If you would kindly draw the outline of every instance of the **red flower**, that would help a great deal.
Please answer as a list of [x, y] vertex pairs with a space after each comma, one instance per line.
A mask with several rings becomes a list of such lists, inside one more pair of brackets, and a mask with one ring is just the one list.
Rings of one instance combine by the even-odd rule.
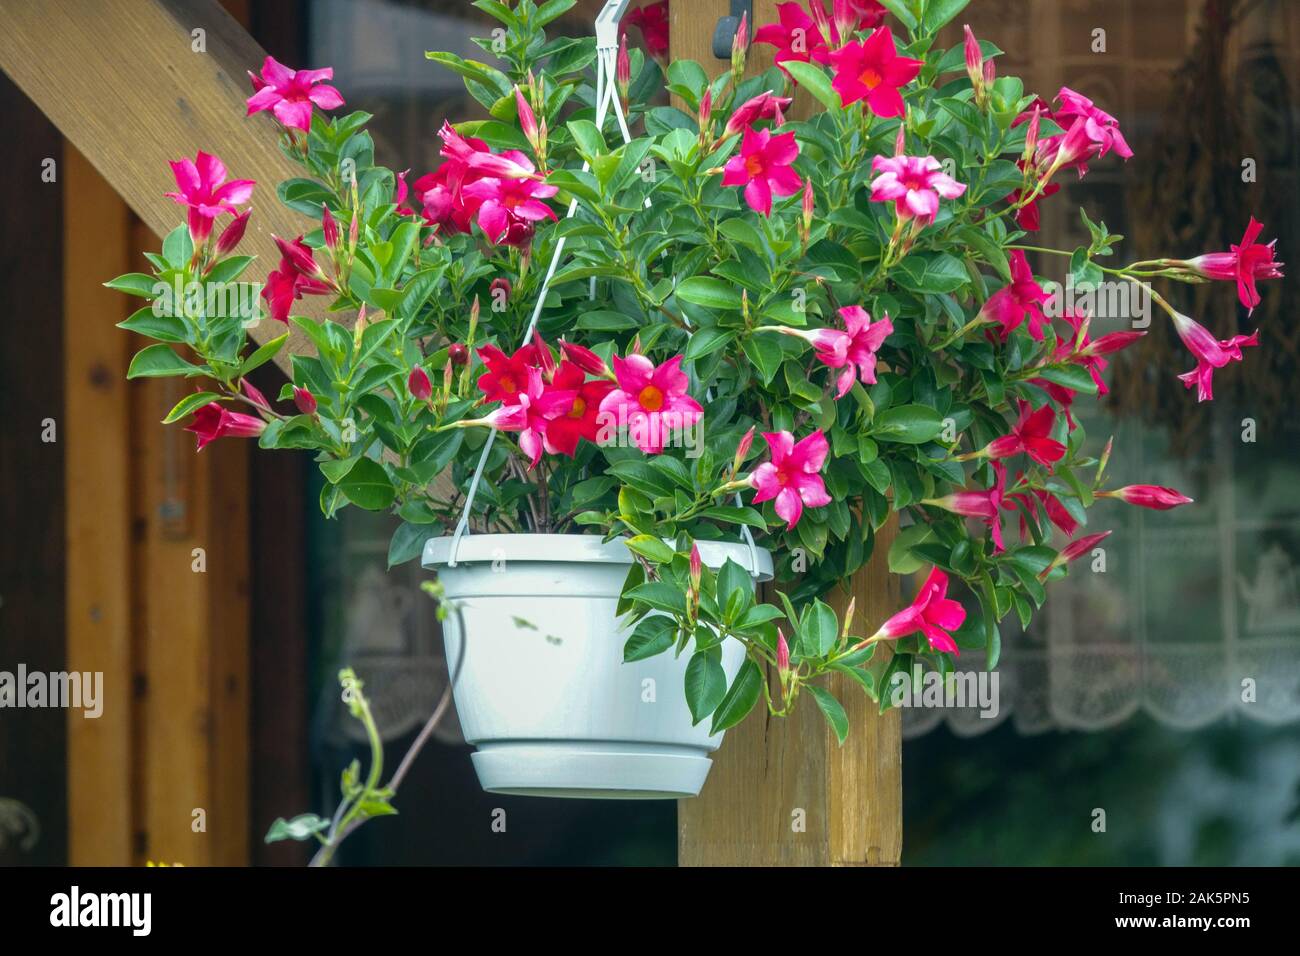
[[1019, 417], [1010, 433], [989, 443], [985, 450], [988, 456], [995, 459], [1007, 458], [1022, 453], [1026, 454], [1034, 461], [1050, 469], [1052, 464], [1064, 457], [1067, 449], [1065, 445], [1051, 438], [1050, 434], [1055, 424], [1055, 411], [1049, 402], [1035, 411], [1028, 402], [1020, 401]]
[[496, 346], [484, 345], [477, 350], [487, 370], [476, 382], [488, 402], [501, 402], [508, 405], [518, 404], [520, 395], [528, 391], [529, 371], [534, 365], [536, 354], [533, 345], [524, 346], [509, 357]]
[[1012, 282], [991, 296], [981, 311], [986, 320], [999, 325], [1002, 339], [1005, 343], [1012, 331], [1028, 318], [1030, 335], [1038, 342], [1044, 339], [1043, 327], [1051, 321], [1042, 312], [1042, 304], [1051, 296], [1037, 284], [1023, 251], [1014, 249], [1009, 257]]
[[1274, 261], [1276, 239], [1266, 245], [1255, 242], [1264, 226], [1252, 216], [1240, 244], [1231, 246], [1231, 252], [1207, 253], [1186, 263], [1199, 275], [1212, 279], [1236, 281], [1239, 299], [1252, 313], [1261, 300], [1256, 285], [1256, 279], [1282, 278], [1282, 263]]
[[775, 62], [778, 66], [789, 60], [827, 63], [829, 52], [828, 41], [818, 23], [798, 2], [783, 2], [776, 5], [779, 23], [763, 25], [755, 32], [754, 42], [776, 47]]
[[1098, 497], [1108, 497], [1117, 498], [1129, 504], [1154, 510], [1168, 510], [1194, 501], [1174, 489], [1165, 486], [1145, 485], [1128, 485], [1114, 491], [1098, 493]]
[[569, 407], [547, 422], [544, 434], [550, 450], [573, 458], [580, 438], [595, 442], [600, 429], [599, 420], [600, 403], [615, 387], [613, 382], [597, 380], [587, 381], [583, 369], [569, 361], [563, 361], [557, 368], [552, 383], [554, 389], [575, 394]]
[[961, 603], [946, 597], [949, 580], [947, 574], [935, 566], [919, 590], [911, 606], [891, 616], [870, 640], [893, 640], [919, 632], [924, 634], [932, 650], [960, 655], [957, 646], [949, 632], [959, 629], [965, 621], [966, 613]]
[[655, 57], [663, 56], [668, 53], [670, 36], [669, 5], [668, 0], [659, 1], [627, 12], [622, 21], [622, 32], [626, 33], [627, 26], [637, 26], [641, 31], [648, 52]]
[[312, 253], [300, 236], [291, 243], [273, 236], [282, 254], [278, 269], [269, 274], [260, 296], [266, 301], [269, 314], [275, 320], [287, 323], [292, 303], [306, 295], [330, 294], [333, 290], [327, 282], [315, 277], [318, 274], [323, 275], [314, 260]]
[[215, 402], [210, 402], [195, 411], [191, 423], [184, 430], [195, 433], [198, 439], [197, 450], [201, 450], [213, 441], [222, 437], [257, 437], [266, 429], [266, 422], [255, 416], [230, 411]]

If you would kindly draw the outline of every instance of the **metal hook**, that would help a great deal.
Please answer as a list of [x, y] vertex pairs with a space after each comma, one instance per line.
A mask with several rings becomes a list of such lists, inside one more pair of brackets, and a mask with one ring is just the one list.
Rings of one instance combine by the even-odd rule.
[[747, 42], [753, 35], [753, 7], [752, 0], [731, 0], [730, 15], [720, 18], [715, 28], [712, 44], [713, 53], [716, 58], [725, 60], [730, 58], [734, 40], [738, 32], [742, 16], [746, 17], [750, 36], [746, 37]]

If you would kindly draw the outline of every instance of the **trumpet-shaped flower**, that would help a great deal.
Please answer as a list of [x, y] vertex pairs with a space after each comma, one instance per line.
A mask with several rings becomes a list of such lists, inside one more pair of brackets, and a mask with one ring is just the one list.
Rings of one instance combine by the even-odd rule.
[[1237, 335], [1225, 340], [1217, 340], [1211, 332], [1187, 316], [1174, 312], [1173, 316], [1176, 332], [1197, 360], [1197, 367], [1193, 370], [1178, 376], [1187, 388], [1198, 387], [1198, 401], [1212, 400], [1212, 379], [1214, 371], [1234, 361], [1243, 361], [1242, 347], [1258, 345], [1258, 330], [1247, 336]]
[[923, 61], [898, 55], [892, 33], [887, 26], [880, 26], [864, 41], [850, 41], [828, 55], [828, 60], [834, 71], [832, 85], [839, 94], [844, 107], [863, 100], [875, 115], [886, 118], [902, 116], [906, 110], [899, 88], [916, 79]]
[[226, 183], [227, 169], [219, 158], [200, 150], [193, 161], [187, 158], [170, 163], [178, 191], [165, 193], [167, 197], [188, 208], [188, 226], [190, 235], [196, 247], [201, 246], [211, 234], [213, 223], [220, 214], [238, 215], [237, 207], [250, 200], [255, 180], [233, 180]]
[[751, 127], [744, 131], [740, 152], [726, 163], [722, 186], [744, 186], [744, 196], [747, 203], [753, 210], [767, 217], [771, 214], [773, 193], [782, 196], [790, 196], [800, 191], [803, 181], [792, 167], [800, 152], [793, 132], [774, 135], [767, 129], [755, 130]]
[[938, 213], [940, 198], [955, 199], [963, 195], [967, 187], [942, 172], [942, 164], [932, 156], [919, 157], [903, 156], [886, 157], [877, 155], [872, 161], [872, 171], [879, 174], [871, 183], [871, 202], [894, 201], [897, 218], [904, 220], [914, 218], [924, 223], [932, 222]]
[[1240, 244], [1230, 246], [1230, 252], [1208, 253], [1189, 261], [1187, 265], [1200, 276], [1211, 279], [1235, 281], [1240, 302], [1251, 312], [1261, 301], [1255, 280], [1282, 277], [1282, 263], [1275, 261], [1275, 240], [1266, 244], [1256, 243], [1264, 226], [1252, 216]]
[[655, 57], [666, 55], [669, 49], [670, 25], [668, 0], [661, 1], [628, 11], [622, 19], [622, 31], [625, 35], [627, 26], [636, 26], [640, 29], [648, 52]]
[[989, 443], [985, 450], [988, 457], [996, 459], [1006, 458], [1022, 453], [1026, 454], [1034, 461], [1050, 469], [1053, 464], [1064, 456], [1067, 450], [1064, 444], [1051, 438], [1050, 435], [1055, 423], [1055, 410], [1049, 402], [1035, 411], [1028, 402], [1020, 401], [1019, 418], [1008, 434]]
[[600, 401], [599, 410], [602, 416], [615, 416], [618, 423], [627, 427], [631, 440], [646, 454], [662, 453], [667, 438], [673, 431], [695, 425], [703, 417], [703, 407], [688, 394], [689, 377], [679, 369], [684, 357], [675, 356], [657, 367], [645, 356], [634, 353], [625, 358], [613, 357], [613, 365], [617, 386]]
[[723, 136], [727, 137], [741, 133], [755, 123], [765, 120], [772, 120], [777, 127], [783, 123], [784, 112], [793, 102], [793, 98], [776, 96], [769, 91], [755, 96], [738, 107], [727, 122]]
[[1114, 491], [1097, 493], [1099, 497], [1107, 497], [1116, 498], [1129, 504], [1154, 510], [1167, 510], [1190, 503], [1194, 500], [1169, 487], [1139, 484], [1125, 486]]
[[613, 382], [598, 380], [587, 381], [584, 369], [569, 361], [562, 361], [555, 372], [551, 387], [562, 392], [572, 392], [572, 403], [546, 424], [544, 435], [552, 452], [574, 457], [580, 439], [596, 442], [600, 429], [600, 404], [614, 387]]
[[950, 633], [960, 628], [965, 621], [966, 611], [959, 602], [947, 597], [948, 575], [938, 567], [934, 567], [919, 590], [912, 604], [889, 618], [870, 640], [892, 640], [922, 632], [932, 650], [959, 655], [959, 650]]
[[247, 101], [247, 115], [270, 109], [282, 126], [306, 131], [310, 129], [313, 105], [327, 111], [344, 106], [344, 100], [336, 88], [324, 82], [333, 78], [333, 69], [328, 67], [314, 70], [291, 70], [268, 55], [265, 61], [260, 76], [248, 73], [255, 92]]
[[1013, 250], [1009, 257], [1011, 283], [992, 295], [985, 304], [981, 312], [985, 320], [999, 326], [1002, 340], [1006, 341], [1012, 332], [1028, 318], [1030, 335], [1039, 342], [1044, 339], [1043, 325], [1051, 323], [1042, 310], [1042, 304], [1051, 297], [1035, 280], [1023, 250]]
[[757, 491], [753, 499], [755, 504], [774, 499], [777, 516], [787, 521], [787, 530], [793, 529], [801, 518], [804, 507], [820, 507], [829, 504], [831, 500], [820, 473], [829, 451], [829, 445], [823, 432], [819, 428], [795, 444], [791, 432], [762, 433], [770, 449], [770, 460], [759, 465], [750, 476], [750, 485]]
[[233, 437], [250, 438], [260, 436], [267, 426], [264, 420], [255, 416], [230, 411], [216, 402], [210, 402], [195, 411], [191, 423], [183, 429], [197, 435], [197, 450], [201, 450], [210, 443], [221, 437]]

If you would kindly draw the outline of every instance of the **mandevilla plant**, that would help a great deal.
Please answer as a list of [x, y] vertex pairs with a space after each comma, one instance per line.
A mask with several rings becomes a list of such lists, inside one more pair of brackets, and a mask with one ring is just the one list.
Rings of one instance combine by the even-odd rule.
[[[1151, 282], [1233, 280], [1247, 309], [1259, 303], [1255, 280], [1282, 274], [1255, 221], [1232, 251], [1106, 266], [1121, 238], [1084, 216], [1089, 244], [1059, 251], [1032, 244], [1040, 204], [1092, 162], [1132, 156], [1115, 118], [1069, 88], [1047, 103], [994, 69], [998, 49], [967, 32], [964, 46], [937, 49], [934, 38], [965, 0], [891, 0], [781, 5], [781, 22], [759, 28], [755, 41], [777, 47], [777, 67], [746, 78], [747, 26], [738, 32], [731, 68], [714, 79], [696, 62], [658, 63], [622, 46], [612, 116], [597, 110], [593, 38], [546, 38], [543, 32], [574, 0], [476, 0], [504, 29], [479, 45], [498, 58], [498, 68], [440, 52], [428, 57], [459, 74], [490, 118], [441, 128], [443, 164], [411, 182], [376, 163], [364, 113], [325, 117], [343, 104], [329, 69], [293, 71], [269, 58], [254, 81], [248, 112], [269, 111], [283, 128], [282, 148], [304, 174], [277, 187], [280, 200], [305, 217], [302, 236], [277, 238], [282, 258], [256, 295], [234, 295], [250, 260], [237, 254], [252, 189], [206, 152], [172, 165], [189, 222], [166, 238], [151, 275], [125, 275], [109, 285], [152, 301], [121, 325], [159, 340], [135, 356], [130, 376], [180, 375], [206, 383], [166, 415], [197, 435], [199, 448], [221, 437], [256, 437], [263, 448], [314, 451], [326, 481], [320, 504], [329, 517], [348, 505], [400, 516], [389, 564], [415, 559], [427, 539], [455, 526], [488, 436], [497, 431], [470, 514], [471, 528], [622, 536], [636, 557], [618, 609], [634, 625], [624, 658], [690, 651], [685, 691], [693, 718], [724, 730], [763, 700], [771, 714], [787, 714], [806, 689], [842, 741], [849, 722], [822, 677], [843, 673], [886, 707], [891, 677], [919, 660], [945, 674], [962, 649], [984, 648], [989, 668], [999, 659], [999, 622], [1012, 612], [1027, 627], [1053, 579], [1110, 532], [1085, 533], [1089, 508], [1105, 497], [1160, 510], [1190, 501], [1171, 488], [1106, 485], [1108, 450], [1092, 453], [1071, 410], [1077, 396], [1101, 393], [1107, 358], [1145, 333], [1121, 328], [1093, 338], [1086, 309], [1060, 307], [1061, 294], [1032, 271], [1030, 252], [1080, 291], [1108, 282], [1152, 300], [1169, 315], [1197, 363], [1182, 379], [1209, 400], [1213, 374], [1257, 344], [1257, 334], [1222, 339], [1170, 307]], [[894, 573], [926, 572], [915, 602], [882, 621], [834, 613], [826, 598], [871, 557], [877, 534], [897, 512], [904, 520], [887, 558]], [[773, 602], [756, 601], [746, 568], [701, 566], [694, 541], [737, 540], [744, 528], [777, 557]], [[312, 348], [291, 358], [293, 380], [272, 403], [246, 377], [283, 348], [292, 326]], [[718, 648], [738, 640], [748, 660], [728, 682]], [[254, 348], [247, 329], [258, 321], [286, 324], [286, 333]], [[796, 85], [818, 108], [807, 120], [788, 118]], [[308, 297], [322, 299], [314, 318], [296, 314]], [[649, 105], [666, 88], [676, 105]]]

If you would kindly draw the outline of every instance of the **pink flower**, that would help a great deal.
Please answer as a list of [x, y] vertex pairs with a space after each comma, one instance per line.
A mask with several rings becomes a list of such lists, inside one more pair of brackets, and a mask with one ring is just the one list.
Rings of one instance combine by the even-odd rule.
[[423, 367], [417, 366], [409, 374], [407, 384], [408, 390], [412, 397], [421, 402], [429, 400], [432, 394], [432, 384], [428, 375]]
[[1095, 106], [1092, 100], [1066, 87], [1061, 87], [1057, 97], [1061, 104], [1052, 115], [1052, 119], [1063, 129], [1069, 130], [1078, 120], [1083, 122], [1083, 132], [1095, 148], [1097, 157], [1103, 157], [1112, 149], [1123, 158], [1129, 159], [1133, 154], [1121, 132], [1116, 118]]
[[438, 134], [444, 144], [440, 154], [445, 158], [457, 161], [476, 174], [503, 179], [541, 179], [531, 161], [519, 151], [512, 150], [495, 155], [483, 141], [462, 137], [448, 122], [444, 123]]
[[965, 621], [966, 613], [961, 603], [946, 597], [949, 580], [947, 574], [935, 566], [918, 592], [911, 606], [891, 616], [874, 635], [872, 640], [893, 640], [919, 632], [924, 634], [932, 650], [960, 655], [950, 632], [959, 629]]
[[963, 26], [964, 34], [964, 58], [966, 70], [973, 86], [978, 89], [983, 81], [983, 56], [978, 41], [968, 24]]
[[744, 186], [744, 196], [747, 203], [753, 210], [767, 217], [771, 214], [773, 193], [782, 196], [790, 196], [800, 191], [803, 181], [791, 166], [800, 153], [794, 132], [774, 135], [769, 130], [748, 128], [744, 132], [740, 152], [726, 163], [722, 186]]
[[[1029, 515], [1037, 519], [1039, 503], [1041, 504], [1049, 520], [1065, 534], [1072, 535], [1079, 525], [1055, 495], [1043, 489], [1030, 488], [1022, 491], [1006, 495], [1002, 507], [1010, 512], [1018, 504], [1020, 508], [1019, 528], [1021, 540], [1025, 540], [1029, 535], [1028, 520]], [[1023, 472], [1018, 472], [1016, 478], [1018, 484], [1023, 478]]]
[[227, 170], [219, 158], [200, 150], [194, 160], [184, 159], [169, 163], [179, 191], [164, 194], [178, 203], [188, 207], [188, 226], [190, 235], [196, 247], [202, 246], [209, 236], [215, 219], [224, 212], [236, 216], [239, 211], [236, 207], [249, 201], [255, 184], [254, 180], [234, 180], [226, 182]]
[[903, 116], [905, 108], [899, 89], [916, 78], [924, 62], [898, 55], [890, 28], [881, 25], [864, 41], [851, 41], [829, 54], [829, 61], [834, 71], [832, 86], [839, 93], [844, 107], [863, 100], [873, 113], [883, 118]]
[[1000, 325], [1001, 339], [1005, 342], [1013, 331], [1028, 317], [1030, 334], [1037, 342], [1044, 339], [1043, 326], [1051, 323], [1042, 310], [1042, 304], [1051, 296], [1037, 284], [1023, 251], [1013, 250], [1009, 258], [1012, 282], [991, 296], [980, 312], [986, 321]]
[[197, 409], [190, 424], [186, 426], [184, 430], [197, 434], [197, 450], [201, 450], [207, 445], [221, 437], [237, 437], [248, 438], [260, 436], [266, 427], [266, 422], [258, 417], [230, 411], [215, 402], [211, 402]]
[[307, 132], [310, 128], [314, 104], [324, 110], [332, 110], [344, 105], [344, 101], [336, 88], [323, 82], [333, 78], [333, 68], [293, 71], [269, 56], [264, 62], [260, 78], [249, 72], [255, 93], [247, 101], [247, 115], [269, 109], [283, 126]]
[[967, 187], [943, 173], [941, 163], [932, 156], [918, 157], [901, 156], [887, 157], [878, 155], [872, 161], [872, 171], [879, 174], [871, 183], [871, 202], [894, 201], [896, 214], [901, 221], [915, 217], [921, 222], [928, 223], [933, 221], [939, 209], [940, 198], [955, 199], [963, 195]]
[[1145, 485], [1128, 485], [1114, 491], [1097, 493], [1099, 497], [1108, 497], [1117, 498], [1129, 504], [1154, 510], [1168, 510], [1194, 501], [1174, 489], [1165, 486]]
[[1197, 367], [1193, 370], [1178, 376], [1187, 388], [1198, 387], [1198, 401], [1212, 400], [1212, 377], [1215, 369], [1221, 368], [1234, 361], [1242, 361], [1242, 347], [1258, 345], [1258, 329], [1248, 336], [1238, 335], [1222, 341], [1216, 340], [1211, 332], [1187, 316], [1174, 312], [1173, 317], [1177, 334], [1197, 359]]
[[787, 522], [787, 530], [793, 529], [801, 518], [804, 506], [821, 507], [832, 502], [820, 473], [829, 451], [829, 445], [823, 432], [819, 428], [795, 444], [791, 432], [762, 433], [770, 449], [770, 460], [759, 465], [750, 476], [750, 484], [757, 491], [752, 501], [756, 504], [775, 498], [775, 513]]
[[837, 381], [837, 399], [843, 397], [852, 387], [855, 371], [859, 380], [865, 385], [876, 385], [875, 370], [878, 350], [894, 330], [888, 315], [873, 323], [869, 314], [861, 306], [845, 306], [838, 311], [845, 323], [847, 339], [842, 358], [833, 351], [829, 353], [818, 353], [818, 357], [831, 368], [844, 368]]
[[[524, 425], [520, 431], [519, 446], [530, 457], [530, 470], [536, 467], [544, 451], [555, 454], [560, 450], [550, 441], [547, 434], [550, 423], [566, 413], [574, 406], [577, 393], [570, 389], [548, 387], [544, 382], [540, 369], [533, 367], [528, 370], [526, 390], [520, 394], [518, 404], [524, 411]], [[513, 420], [517, 415], [506, 412]]]
[[784, 112], [793, 102], [793, 98], [776, 96], [769, 91], [755, 96], [738, 107], [726, 124], [724, 138], [740, 133], [757, 122], [765, 120], [772, 120], [776, 126], [780, 126], [784, 119]]
[[938, 499], [925, 499], [922, 504], [940, 508], [959, 515], [982, 518], [988, 524], [995, 547], [995, 552], [1001, 552], [1004, 548], [999, 512], [1002, 507], [1005, 493], [1005, 467], [998, 461], [994, 461], [991, 466], [995, 476], [995, 485], [981, 491], [963, 491], [953, 493]]
[[[558, 220], [557, 214], [542, 200], [552, 198], [558, 191], [558, 187], [529, 179], [484, 177], [465, 185], [461, 191], [464, 198], [477, 206], [477, 222], [487, 238], [494, 243], [517, 246], [526, 245], [533, 235], [534, 223], [545, 219]], [[517, 159], [531, 171], [533, 164], [520, 154]]]
[[534, 111], [517, 84], [514, 89], [518, 117], [522, 131], [525, 137], [536, 149], [539, 143], [539, 129]]
[[1231, 252], [1208, 253], [1189, 261], [1187, 265], [1199, 275], [1209, 279], [1236, 281], [1239, 299], [1251, 313], [1261, 300], [1256, 285], [1256, 279], [1282, 278], [1282, 263], [1275, 261], [1275, 240], [1265, 245], [1255, 242], [1264, 226], [1252, 216], [1240, 244], [1230, 246]]
[[876, 0], [834, 0], [833, 7], [834, 20], [840, 37], [847, 37], [853, 32], [875, 28], [881, 24], [886, 14], [885, 8]]
[[669, 49], [669, 5], [668, 0], [661, 1], [628, 11], [621, 21], [624, 34], [627, 26], [637, 26], [641, 31], [648, 52], [655, 57], [666, 55]]
[[747, 457], [751, 448], [755, 431], [755, 427], [751, 426], [742, 437], [738, 444], [733, 460], [733, 465], [731, 473], [733, 479], [740, 469]]
[[300, 412], [305, 415], [312, 415], [316, 413], [318, 407], [318, 403], [314, 395], [306, 388], [299, 386], [295, 386], [293, 390], [294, 400], [296, 406]]
[[1028, 402], [1020, 401], [1019, 418], [1010, 433], [989, 443], [985, 450], [990, 458], [999, 459], [1025, 453], [1034, 461], [1051, 470], [1052, 464], [1064, 457], [1067, 449], [1064, 444], [1049, 437], [1055, 422], [1055, 411], [1049, 402], [1035, 411]]
[[783, 2], [776, 5], [779, 23], [763, 25], [755, 32], [754, 42], [776, 47], [774, 62], [779, 66], [788, 60], [826, 62], [829, 52], [826, 35], [813, 18], [798, 2]]
[[680, 370], [682, 356], [676, 356], [657, 367], [645, 356], [634, 353], [624, 359], [614, 356], [613, 364], [617, 387], [608, 393], [600, 403], [599, 412], [616, 416], [619, 424], [625, 424], [633, 441], [645, 454], [656, 454], [662, 452], [668, 434], [676, 429], [691, 427], [703, 417], [703, 410], [699, 403], [687, 394], [690, 378]]

